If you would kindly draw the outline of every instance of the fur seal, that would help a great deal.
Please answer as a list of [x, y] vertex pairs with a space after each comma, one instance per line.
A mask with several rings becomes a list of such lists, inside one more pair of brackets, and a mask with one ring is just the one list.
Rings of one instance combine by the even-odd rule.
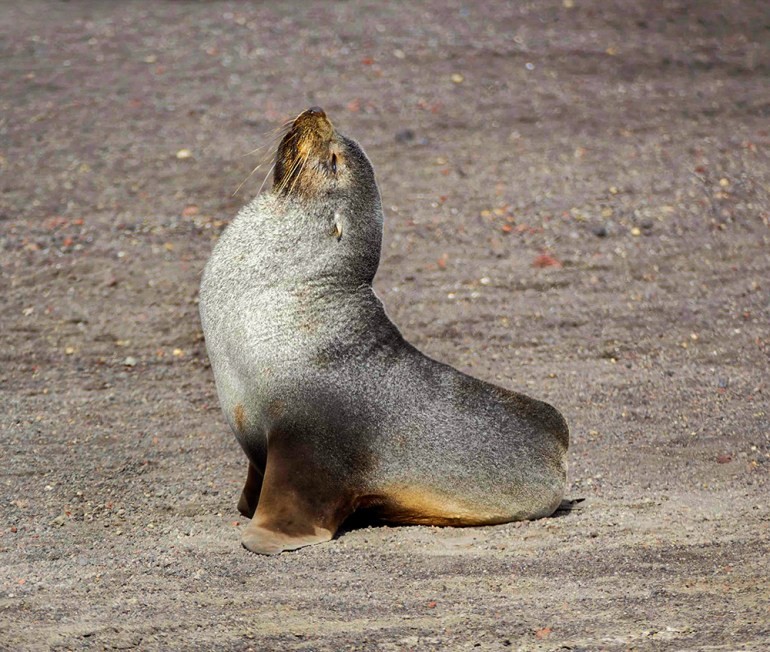
[[245, 206], [221, 236], [203, 272], [199, 305], [206, 345], [224, 415], [248, 458], [248, 472], [238, 509], [252, 519], [243, 534], [242, 545], [255, 553], [272, 554], [330, 540], [342, 522], [355, 510], [367, 509], [386, 522], [451, 526], [493, 524], [549, 516], [559, 506], [565, 487], [568, 428], [561, 414], [548, 404], [473, 378], [430, 358], [404, 340], [371, 287], [380, 260], [383, 212], [372, 165], [357, 143], [338, 133], [322, 109], [313, 107], [296, 117], [277, 149], [272, 189]]

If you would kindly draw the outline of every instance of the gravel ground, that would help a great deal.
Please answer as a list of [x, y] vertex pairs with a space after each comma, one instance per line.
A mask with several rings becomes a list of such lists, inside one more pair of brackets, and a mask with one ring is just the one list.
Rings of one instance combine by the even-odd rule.
[[[765, 1], [637, 2], [586, 0], [529, 3], [221, 2], [30, 2], [0, 3], [0, 600], [0, 645], [3, 649], [388, 650], [763, 650], [770, 647], [768, 472], [770, 468], [770, 9]], [[236, 189], [275, 145], [275, 127], [313, 103], [322, 106], [340, 129], [363, 144], [377, 171], [388, 221], [377, 290], [406, 337], [427, 353], [478, 376], [548, 401], [561, 409], [572, 429], [568, 497], [585, 499], [560, 517], [481, 529], [353, 525], [333, 542], [270, 558], [252, 555], [238, 546], [244, 521], [235, 508], [247, 465], [218, 408], [196, 312], [200, 272], [216, 238], [241, 205], [258, 193], [267, 164]]]

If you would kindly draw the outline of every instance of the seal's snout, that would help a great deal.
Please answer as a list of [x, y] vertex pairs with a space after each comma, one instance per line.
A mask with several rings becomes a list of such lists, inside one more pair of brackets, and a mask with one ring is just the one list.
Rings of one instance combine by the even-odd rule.
[[304, 111], [294, 120], [292, 128], [301, 132], [317, 132], [324, 137], [328, 137], [332, 127], [331, 122], [323, 109], [317, 106], [313, 106]]
[[280, 143], [276, 156], [273, 186], [280, 192], [287, 192], [296, 189], [308, 194], [319, 187], [319, 181], [323, 178], [316, 173], [317, 170], [330, 170], [336, 174], [337, 157], [332, 155], [330, 148], [337, 135], [334, 127], [322, 108], [313, 106], [300, 113], [295, 119]]

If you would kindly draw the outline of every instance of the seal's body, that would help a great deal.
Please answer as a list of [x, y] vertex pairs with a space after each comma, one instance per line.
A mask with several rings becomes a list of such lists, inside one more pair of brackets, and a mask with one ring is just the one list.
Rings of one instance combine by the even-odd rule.
[[271, 554], [331, 539], [341, 522], [356, 509], [367, 508], [390, 522], [447, 525], [491, 524], [547, 516], [558, 507], [564, 490], [568, 433], [563, 417], [550, 405], [481, 381], [423, 355], [403, 339], [373, 291], [372, 282], [379, 262], [383, 216], [372, 166], [357, 144], [336, 132], [321, 109], [309, 109], [296, 119], [278, 149], [273, 189], [245, 207], [221, 237], [203, 274], [199, 311], [223, 412], [250, 461], [247, 479], [238, 508], [252, 519], [243, 536], [243, 544], [253, 552]]

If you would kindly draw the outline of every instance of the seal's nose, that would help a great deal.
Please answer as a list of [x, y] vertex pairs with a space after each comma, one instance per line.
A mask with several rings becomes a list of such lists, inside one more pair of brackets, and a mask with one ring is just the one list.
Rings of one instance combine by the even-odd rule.
[[317, 106], [313, 106], [308, 109], [305, 113], [311, 116], [326, 118], [326, 115], [323, 109]]
[[303, 132], [303, 138], [308, 136], [310, 133], [314, 133], [324, 138], [330, 138], [334, 129], [324, 110], [317, 106], [313, 106], [302, 112], [295, 120], [292, 127]]

